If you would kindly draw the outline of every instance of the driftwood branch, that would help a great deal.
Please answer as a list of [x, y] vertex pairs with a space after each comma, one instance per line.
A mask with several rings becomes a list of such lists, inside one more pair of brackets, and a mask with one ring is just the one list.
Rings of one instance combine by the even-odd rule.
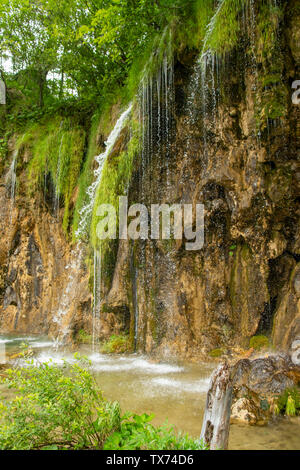
[[213, 374], [211, 378], [209, 389], [207, 395], [206, 407], [203, 422], [201, 434], [201, 438], [211, 450], [216, 450], [227, 449], [228, 444], [231, 409], [233, 387], [230, 372], [230, 366], [226, 363], [219, 366]]

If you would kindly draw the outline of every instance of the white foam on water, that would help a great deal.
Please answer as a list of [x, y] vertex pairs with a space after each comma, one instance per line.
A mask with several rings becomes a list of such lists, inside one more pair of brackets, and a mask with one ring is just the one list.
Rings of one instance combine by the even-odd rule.
[[191, 382], [187, 382], [166, 378], [157, 377], [151, 380], [151, 384], [158, 387], [161, 391], [161, 388], [174, 390], [179, 391], [186, 393], [203, 393], [203, 394], [207, 393], [209, 387], [210, 377], [199, 380]]
[[7, 339], [0, 339], [0, 344], [4, 344], [9, 343], [14, 341], [15, 340]]
[[31, 341], [30, 340], [29, 345], [34, 348], [39, 348], [54, 347], [55, 343], [51, 341]]
[[17, 337], [15, 338], [1, 338], [0, 340], [0, 344], [6, 343], [19, 342], [21, 341], [26, 342], [35, 340], [35, 338], [33, 337]]
[[76, 361], [75, 360], [74, 356], [70, 356], [66, 353], [65, 355], [52, 353], [48, 351], [46, 351], [41, 353], [37, 356], [32, 358], [27, 358], [17, 359], [16, 362], [23, 367], [34, 365], [34, 366], [38, 366], [42, 364], [42, 363], [46, 363], [54, 365], [63, 366], [65, 362], [65, 361], [70, 364], [74, 363]]
[[110, 362], [114, 362], [115, 360], [115, 358], [112, 358], [112, 357], [97, 353], [94, 353], [90, 355], [89, 354], [88, 358], [93, 364], [96, 363], [101, 363], [106, 362], [104, 363]]
[[144, 359], [138, 358], [133, 359], [129, 360], [126, 358], [128, 360], [119, 361], [108, 363], [94, 363], [93, 368], [97, 371], [107, 372], [130, 371], [135, 372], [135, 371], [144, 373], [149, 374], [161, 374], [178, 373], [183, 371], [185, 369], [182, 367], [173, 365], [165, 364], [161, 364], [151, 363]]

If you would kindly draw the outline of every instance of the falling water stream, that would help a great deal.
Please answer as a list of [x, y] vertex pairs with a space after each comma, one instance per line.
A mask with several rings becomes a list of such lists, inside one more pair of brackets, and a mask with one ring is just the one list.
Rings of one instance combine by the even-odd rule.
[[101, 258], [101, 248], [98, 250], [94, 249], [94, 268], [93, 291], [93, 296], [94, 300], [93, 304], [92, 327], [92, 350], [95, 351], [96, 343], [98, 337], [100, 332], [100, 317], [101, 295], [101, 276], [102, 272], [101, 265], [102, 267]]
[[[121, 114], [107, 140], [105, 151], [94, 158], [98, 165], [94, 172], [94, 180], [88, 188], [86, 192], [87, 197], [87, 201], [79, 213], [80, 216], [79, 227], [75, 235], [79, 238], [87, 232], [92, 212], [95, 204], [96, 192], [101, 180], [103, 168], [106, 160], [113, 148], [128, 119], [132, 109], [132, 103], [130, 103], [126, 110]], [[100, 316], [101, 294], [101, 250], [94, 249], [93, 297], [92, 326], [92, 342], [93, 350], [95, 350], [95, 344], [100, 332]]]
[[75, 235], [79, 238], [84, 234], [85, 234], [89, 224], [95, 201], [96, 191], [98, 186], [101, 181], [102, 172], [106, 160], [113, 148], [120, 134], [124, 127], [131, 112], [132, 108], [132, 103], [130, 103], [126, 110], [121, 114], [107, 140], [105, 144], [106, 146], [105, 151], [99, 155], [95, 156], [95, 160], [98, 166], [94, 171], [94, 180], [88, 188], [86, 192], [87, 196], [87, 201], [79, 213], [80, 216], [79, 227]]
[[70, 255], [70, 262], [65, 268], [67, 275], [68, 280], [66, 285], [61, 293], [56, 314], [53, 318], [53, 322], [57, 324], [57, 333], [56, 344], [57, 346], [64, 342], [64, 338], [65, 339], [69, 332], [69, 322], [66, 322], [65, 319], [77, 294], [76, 288], [79, 281], [78, 277], [80, 274], [78, 267], [81, 265], [84, 251], [83, 250], [81, 243], [78, 243], [73, 250]]

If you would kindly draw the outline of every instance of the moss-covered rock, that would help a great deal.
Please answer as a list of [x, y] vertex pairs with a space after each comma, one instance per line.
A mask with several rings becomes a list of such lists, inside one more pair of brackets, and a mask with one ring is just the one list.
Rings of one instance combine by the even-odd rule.
[[252, 337], [249, 342], [249, 347], [254, 349], [257, 350], [265, 349], [269, 347], [270, 345], [269, 339], [266, 336], [262, 335], [258, 335]]

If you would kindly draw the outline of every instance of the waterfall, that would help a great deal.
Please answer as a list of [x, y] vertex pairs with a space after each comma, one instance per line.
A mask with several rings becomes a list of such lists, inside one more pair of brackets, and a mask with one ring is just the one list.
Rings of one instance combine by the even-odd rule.
[[[94, 171], [94, 181], [88, 188], [86, 192], [87, 198], [87, 202], [79, 212], [80, 218], [78, 229], [75, 234], [79, 238], [85, 234], [88, 228], [95, 201], [97, 187], [98, 187], [101, 181], [102, 173], [105, 163], [127, 121], [132, 109], [132, 103], [130, 103], [126, 110], [121, 115], [117, 121], [105, 144], [106, 146], [105, 151], [94, 158], [98, 165], [98, 166]], [[93, 292], [92, 330], [92, 347], [94, 352], [96, 345], [96, 341], [99, 335], [100, 321], [101, 289], [101, 277], [102, 273], [101, 260], [101, 247], [100, 250], [94, 249], [94, 269]]]
[[8, 172], [6, 176], [6, 184], [10, 191], [11, 206], [10, 209], [10, 223], [11, 225], [15, 198], [16, 178], [16, 166], [18, 154], [18, 149], [17, 149], [13, 152], [11, 164]]
[[68, 272], [67, 283], [64, 288], [60, 298], [58, 307], [57, 312], [52, 321], [57, 324], [58, 331], [57, 333], [56, 344], [58, 345], [62, 343], [64, 339], [67, 335], [69, 331], [70, 327], [69, 321], [65, 321], [65, 320], [73, 302], [76, 298], [77, 292], [77, 286], [80, 281], [80, 267], [83, 260], [83, 256], [84, 252], [82, 247], [80, 243], [78, 243], [70, 255], [70, 263], [64, 268]]
[[[140, 84], [138, 94], [139, 114], [141, 131], [140, 150], [139, 187], [139, 202], [147, 205], [152, 203], [159, 195], [154, 193], [155, 183], [153, 179], [153, 169], [163, 166], [165, 183], [164, 185], [166, 198], [170, 196], [171, 184], [170, 185], [171, 146], [174, 140], [175, 85], [174, 80], [174, 61], [171, 46], [171, 41], [169, 41], [166, 50], [160, 55], [161, 59], [154, 74], [145, 72]], [[155, 270], [155, 262], [153, 262], [154, 244], [153, 240], [139, 240], [139, 255], [140, 263], [143, 267], [142, 271], [136, 270], [133, 274], [134, 287], [133, 292], [133, 308], [134, 322], [132, 328], [134, 328], [134, 341], [136, 349], [141, 342], [139, 336], [139, 331], [144, 331], [147, 323], [144, 319], [146, 312], [151, 310], [149, 303], [151, 299], [147, 295], [144, 304], [144, 315], [139, 312], [137, 294], [137, 279], [140, 275], [139, 282], [145, 289], [156, 279]], [[172, 277], [172, 269], [168, 272]]]
[[105, 151], [101, 154], [95, 157], [95, 161], [97, 162], [98, 166], [94, 171], [94, 179], [93, 183], [89, 186], [86, 192], [87, 198], [87, 202], [82, 208], [79, 212], [80, 218], [78, 230], [76, 232], [76, 236], [79, 238], [86, 233], [93, 209], [96, 194], [96, 190], [101, 180], [102, 172], [105, 162], [110, 153], [114, 146], [118, 138], [126, 123], [128, 117], [132, 109], [132, 103], [130, 103], [128, 107], [122, 114], [116, 123], [105, 144], [106, 146]]
[[[140, 181], [144, 180], [147, 168], [150, 187], [152, 178], [151, 170], [154, 153], [160, 155], [163, 151], [166, 158], [166, 177], [167, 187], [169, 184], [169, 164], [170, 150], [173, 134], [175, 96], [174, 75], [174, 67], [173, 56], [170, 51], [166, 51], [156, 73], [152, 75], [145, 74], [141, 81], [138, 94], [140, 122], [142, 131], [141, 136], [141, 173]], [[144, 200], [144, 189], [140, 186], [141, 202]], [[146, 188], [149, 189], [147, 183]]]
[[100, 327], [100, 316], [101, 294], [101, 276], [102, 272], [101, 253], [101, 247], [99, 251], [94, 248], [94, 268], [93, 291], [93, 301], [92, 324], [92, 350], [95, 351], [96, 341], [99, 335]]

